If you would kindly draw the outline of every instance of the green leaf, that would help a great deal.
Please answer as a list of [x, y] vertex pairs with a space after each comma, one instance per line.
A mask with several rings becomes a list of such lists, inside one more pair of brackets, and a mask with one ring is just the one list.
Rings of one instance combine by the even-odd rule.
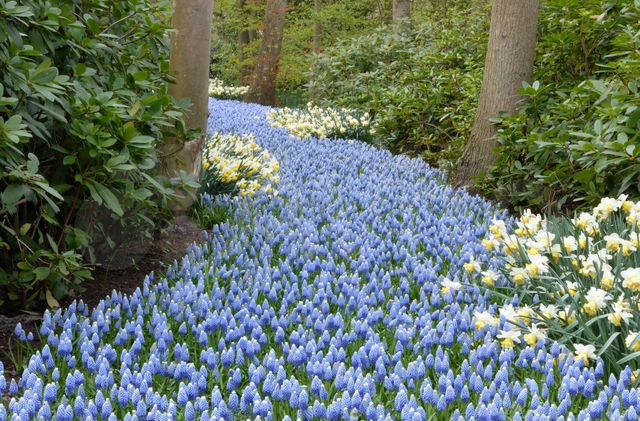
[[131, 139], [128, 143], [131, 146], [142, 149], [146, 149], [153, 148], [154, 146], [154, 138], [150, 136], [140, 135], [138, 135]]
[[601, 356], [608, 348], [611, 344], [620, 334], [620, 332], [614, 332], [605, 343], [599, 350], [597, 354], [599, 356]]
[[34, 275], [35, 273], [36, 280], [44, 280], [48, 278], [51, 272], [50, 268], [48, 267], [38, 267], [34, 269]]
[[64, 111], [62, 108], [55, 104], [51, 103], [39, 104], [41, 103], [32, 103], [37, 107], [41, 109], [55, 120], [62, 123], [68, 123], [68, 122], [65, 116]]
[[38, 173], [39, 163], [39, 159], [34, 154], [30, 153], [28, 154], [27, 169], [28, 171], [33, 174], [37, 174]]
[[618, 364], [621, 365], [626, 363], [634, 359], [639, 358], [640, 358], [640, 351], [639, 351], [632, 353], [617, 361]]
[[113, 192], [109, 188], [102, 184], [97, 182], [93, 182], [96, 191], [103, 201], [105, 205], [117, 215], [121, 217], [124, 213], [119, 201]]
[[41, 188], [51, 195], [52, 196], [60, 200], [64, 200], [64, 199], [57, 190], [47, 184], [48, 183], [36, 181], [34, 184]]
[[3, 205], [9, 208], [13, 208], [17, 202], [18, 202], [29, 193], [31, 189], [27, 185], [19, 184], [10, 184], [4, 189], [2, 196], [2, 201]]
[[145, 71], [138, 71], [133, 74], [134, 81], [139, 82], [147, 80], [149, 77], [149, 73]]

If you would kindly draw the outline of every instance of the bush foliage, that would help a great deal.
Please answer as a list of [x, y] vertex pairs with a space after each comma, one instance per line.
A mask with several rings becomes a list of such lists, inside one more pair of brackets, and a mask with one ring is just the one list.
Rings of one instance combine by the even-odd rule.
[[[151, 235], [156, 220], [163, 216], [172, 191], [163, 178], [155, 175], [159, 160], [157, 149], [164, 136], [186, 137], [181, 120], [184, 107], [174, 103], [167, 93], [167, 3], [144, 0], [113, 1], [93, 0], [80, 2], [24, 0], [20, 2], [0, 1], [0, 127], [0, 310], [10, 311], [16, 307], [31, 308], [47, 300], [51, 306], [60, 298], [81, 288], [80, 284], [91, 276], [84, 255], [95, 261], [95, 245], [101, 243], [113, 245], [112, 234], [134, 225], [138, 233]], [[90, 223], [81, 228], [75, 222], [80, 212]]]
[[436, 11], [422, 24], [402, 30], [384, 27], [370, 34], [342, 41], [318, 57], [310, 71], [309, 94], [318, 105], [354, 108], [369, 112], [375, 119], [375, 130], [382, 144], [393, 152], [420, 155], [433, 165], [449, 169], [458, 157], [472, 123], [482, 78], [482, 65], [486, 47], [488, 28], [488, 10], [485, 4], [470, 6], [458, 6], [451, 8], [445, 17], [438, 18]]
[[[596, 205], [602, 197], [626, 194], [636, 197], [640, 194], [638, 179], [640, 175], [638, 136], [640, 119], [638, 81], [640, 74], [640, 1], [633, 6], [620, 6], [628, 2], [614, 2], [602, 10], [601, 2], [589, 2], [578, 13], [587, 24], [586, 28], [575, 23], [581, 20], [577, 16], [568, 27], [541, 46], [549, 50], [541, 59], [539, 75], [544, 77], [550, 70], [542, 70], [548, 67], [558, 74], [573, 77], [559, 84], [548, 77], [522, 89], [528, 101], [517, 115], [501, 119], [499, 137], [501, 144], [498, 153], [500, 158], [487, 183], [492, 195], [515, 208], [529, 207], [554, 211], [564, 208], [577, 208]], [[589, 57], [580, 57], [581, 53], [568, 51], [567, 43], [588, 45]], [[580, 32], [584, 31], [583, 38], [575, 39]]]

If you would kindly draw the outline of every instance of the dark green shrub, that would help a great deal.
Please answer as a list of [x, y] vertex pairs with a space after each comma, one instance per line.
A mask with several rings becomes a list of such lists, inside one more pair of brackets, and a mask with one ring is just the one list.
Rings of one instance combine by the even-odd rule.
[[536, 83], [523, 89], [528, 101], [519, 114], [501, 119], [499, 134], [500, 143], [498, 163], [485, 182], [490, 194], [514, 208], [531, 208], [555, 211], [564, 208], [573, 209], [597, 204], [602, 197], [626, 194], [636, 197], [640, 195], [640, 144], [640, 94], [637, 89], [640, 76], [640, 1], [634, 6], [621, 8], [600, 19], [610, 19], [615, 22], [615, 34], [611, 22], [603, 23], [612, 38], [608, 40], [597, 40], [598, 44], [605, 43], [611, 47], [601, 59], [596, 77], [566, 87]]
[[[0, 158], [0, 311], [35, 308], [46, 301], [55, 306], [56, 300], [81, 289], [81, 283], [90, 277], [89, 264], [96, 262], [96, 245], [118, 246], [118, 232], [133, 232], [141, 236], [152, 236], [156, 222], [167, 216], [166, 205], [172, 194], [167, 181], [157, 175], [158, 147], [166, 135], [184, 139], [182, 119], [184, 108], [175, 104], [167, 94], [168, 55], [166, 45], [168, 3], [148, 0], [87, 0], [82, 2], [25, 0], [19, 2], [0, 0]], [[85, 224], [78, 224], [78, 216], [84, 218]]]
[[320, 105], [353, 108], [368, 112], [374, 117], [376, 134], [384, 146], [395, 152], [421, 156], [433, 165], [449, 169], [459, 156], [473, 119], [482, 78], [482, 71], [488, 31], [488, 7], [484, 4], [459, 2], [464, 6], [451, 7], [446, 16], [438, 16], [439, 9], [427, 17], [424, 23], [417, 23], [415, 29], [398, 31], [388, 27], [381, 28], [370, 34], [338, 43], [317, 58], [310, 72], [309, 93], [314, 102]]

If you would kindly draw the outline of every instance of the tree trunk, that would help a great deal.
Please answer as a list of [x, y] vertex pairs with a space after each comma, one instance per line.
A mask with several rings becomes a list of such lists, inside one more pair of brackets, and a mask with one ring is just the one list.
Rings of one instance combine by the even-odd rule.
[[313, 46], [314, 52], [319, 53], [322, 47], [322, 32], [321, 15], [320, 17], [321, 11], [321, 0], [314, 0], [314, 29]]
[[[213, 0], [174, 0], [174, 13], [172, 19], [172, 25], [175, 31], [171, 35], [170, 73], [175, 79], [175, 83], [170, 84], [169, 93], [177, 100], [188, 98], [192, 104], [185, 118], [185, 123], [188, 128], [202, 130], [200, 139], [182, 144], [178, 139], [167, 139], [162, 151], [164, 156], [163, 163], [165, 174], [172, 179], [179, 179], [182, 173], [192, 174], [199, 181], [201, 166], [201, 155], [205, 137], [208, 117], [208, 94], [213, 6]], [[182, 213], [189, 210], [193, 202], [188, 191], [177, 192], [180, 198], [173, 210], [177, 213]]]
[[244, 63], [246, 59], [245, 54], [245, 50], [251, 41], [251, 34], [248, 26], [249, 22], [249, 15], [246, 9], [246, 0], [237, 0], [236, 6], [238, 10], [238, 14], [240, 15], [243, 26], [238, 35], [238, 59], [240, 63], [239, 78], [243, 83], [249, 76], [249, 69]]
[[394, 23], [400, 22], [404, 20], [411, 20], [411, 0], [393, 0], [392, 19]]
[[539, 0], [495, 0], [492, 7], [490, 33], [482, 86], [474, 123], [454, 178], [455, 186], [469, 185], [478, 177], [485, 173], [496, 161], [495, 149], [497, 145], [495, 136], [498, 128], [489, 120], [498, 116], [501, 112], [516, 113], [522, 98], [518, 93], [525, 81], [530, 82], [532, 77], [535, 52]]
[[267, 0], [263, 33], [263, 39], [254, 71], [250, 88], [247, 98], [248, 101], [266, 105], [274, 106], [276, 103], [276, 82], [281, 52], [287, 7], [287, 0]]

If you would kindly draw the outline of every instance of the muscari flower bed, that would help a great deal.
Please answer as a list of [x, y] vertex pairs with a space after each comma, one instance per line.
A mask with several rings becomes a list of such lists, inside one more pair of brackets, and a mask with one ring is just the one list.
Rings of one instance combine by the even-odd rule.
[[45, 345], [31, 356], [19, 382], [0, 381], [0, 389], [8, 396], [0, 407], [0, 421], [9, 420], [265, 420], [550, 420], [595, 419], [636, 420], [640, 405], [630, 370], [606, 377], [602, 362], [587, 363], [562, 346], [540, 339], [533, 348], [524, 342], [504, 346], [497, 334], [511, 329], [505, 318], [487, 325], [475, 316], [482, 313], [500, 314], [488, 292], [479, 288], [463, 265], [471, 261], [490, 266], [492, 258], [480, 242], [498, 211], [480, 199], [449, 188], [440, 173], [419, 161], [395, 156], [357, 142], [291, 139], [286, 130], [270, 128], [264, 117], [268, 108], [234, 102], [212, 101], [211, 132], [250, 133], [281, 162], [279, 195], [214, 199], [230, 209], [230, 219], [214, 228], [205, 244], [196, 245], [162, 277], [149, 276], [142, 288], [129, 297], [115, 292], [91, 311], [80, 302], [54, 314], [46, 313], [40, 331]]

